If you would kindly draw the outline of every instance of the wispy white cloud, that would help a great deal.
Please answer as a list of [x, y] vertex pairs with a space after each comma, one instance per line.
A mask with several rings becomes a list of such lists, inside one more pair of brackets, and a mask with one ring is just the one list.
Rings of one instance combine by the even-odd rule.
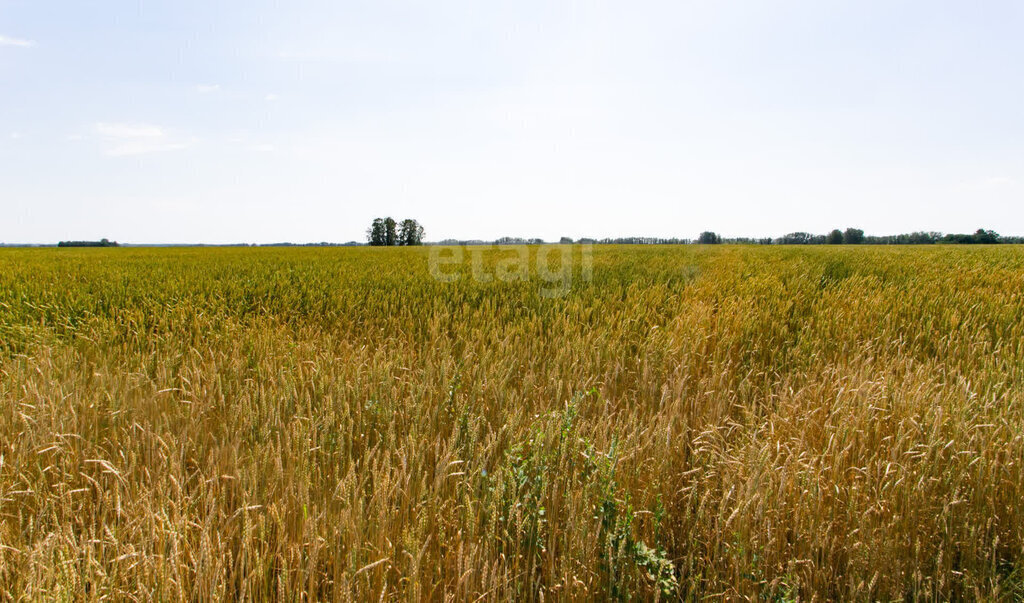
[[984, 184], [990, 187], [998, 187], [1012, 185], [1016, 184], [1016, 181], [1012, 178], [1004, 176], [995, 176], [987, 179]]
[[265, 100], [269, 102], [273, 102], [279, 100], [280, 96], [274, 93], [270, 93], [265, 96]]
[[196, 86], [196, 91], [202, 94], [206, 94], [218, 91], [220, 88], [220, 84], [200, 84]]
[[184, 149], [194, 143], [196, 139], [187, 139], [169, 135], [163, 128], [150, 124], [116, 123], [103, 122], [95, 124], [95, 130], [104, 142], [104, 153], [109, 156], [126, 156]]
[[0, 46], [9, 46], [26, 48], [35, 46], [35, 41], [24, 39], [2, 35], [0, 35]]

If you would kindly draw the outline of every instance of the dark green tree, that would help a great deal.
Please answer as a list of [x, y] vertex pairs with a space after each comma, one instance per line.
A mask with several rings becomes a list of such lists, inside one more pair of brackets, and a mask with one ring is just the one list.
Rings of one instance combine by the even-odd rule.
[[864, 234], [863, 230], [854, 228], [847, 228], [843, 234], [843, 244], [861, 244], [864, 240]]
[[699, 244], [719, 244], [721, 240], [720, 236], [713, 232], [709, 231], [705, 231], [699, 234], [698, 241]]
[[385, 245], [390, 246], [398, 245], [398, 237], [396, 228], [397, 224], [395, 220], [390, 217], [384, 218], [385, 240]]
[[367, 235], [368, 241], [371, 246], [382, 246], [386, 244], [386, 238], [385, 221], [381, 218], [375, 218], [371, 226], [367, 231]]
[[995, 244], [999, 242], [999, 236], [996, 232], [992, 230], [978, 229], [974, 235], [974, 242], [981, 244]]
[[408, 246], [417, 245], [421, 245], [424, 233], [423, 227], [414, 219], [406, 219], [401, 222], [398, 237], [398, 244]]
[[843, 244], [843, 233], [838, 229], [833, 229], [829, 234], [827, 238], [827, 243], [833, 245]]

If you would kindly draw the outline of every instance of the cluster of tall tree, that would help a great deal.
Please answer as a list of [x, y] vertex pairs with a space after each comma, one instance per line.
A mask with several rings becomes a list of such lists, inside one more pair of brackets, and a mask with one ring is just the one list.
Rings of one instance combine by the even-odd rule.
[[404, 219], [400, 223], [389, 217], [376, 218], [367, 232], [367, 238], [370, 245], [375, 246], [421, 245], [423, 243], [424, 229], [415, 219]]

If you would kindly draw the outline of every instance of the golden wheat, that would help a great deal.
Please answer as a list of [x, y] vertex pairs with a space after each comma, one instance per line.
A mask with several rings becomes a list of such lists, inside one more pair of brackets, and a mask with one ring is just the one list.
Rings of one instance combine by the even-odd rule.
[[[61, 249], [0, 251], [0, 594], [9, 599], [309, 600], [772, 599], [776, 600], [1024, 598], [1024, 253], [1019, 247], [809, 248], [598, 246], [593, 253], [592, 279], [577, 272], [564, 296], [544, 296], [541, 279], [482, 282], [466, 254], [453, 283], [431, 278], [428, 249]], [[504, 252], [485, 251], [482, 266], [493, 272]]]

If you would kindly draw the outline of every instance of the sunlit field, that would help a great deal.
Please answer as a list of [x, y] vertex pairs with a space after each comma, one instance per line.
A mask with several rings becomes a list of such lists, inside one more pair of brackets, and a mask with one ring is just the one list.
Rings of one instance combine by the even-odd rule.
[[531, 253], [526, 280], [496, 277], [511, 253], [488, 248], [477, 267], [469, 249], [437, 279], [427, 248], [6, 249], [0, 258], [0, 598], [26, 599], [287, 600], [693, 600], [705, 597], [756, 600], [1023, 599], [1024, 584], [1024, 249], [1016, 246], [814, 247], [689, 246], [630, 246], [572, 248], [569, 277], [555, 292]]

